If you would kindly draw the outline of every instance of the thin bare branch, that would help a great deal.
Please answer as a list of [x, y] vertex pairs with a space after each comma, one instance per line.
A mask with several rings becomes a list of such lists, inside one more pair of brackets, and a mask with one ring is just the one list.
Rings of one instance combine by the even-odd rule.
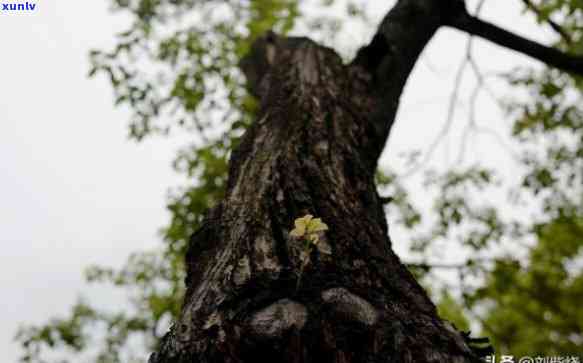
[[[422, 161], [400, 176], [402, 179], [408, 177], [416, 173], [424, 167], [431, 159], [436, 149], [448, 133], [452, 125], [458, 100], [459, 92], [465, 71], [469, 63], [473, 67], [474, 72], [479, 74], [477, 67], [472, 55], [473, 45], [473, 36], [469, 34], [466, 46], [465, 54], [459, 67], [454, 82], [454, 87], [450, 99], [445, 123], [436, 137], [429, 147]], [[474, 12], [478, 16], [482, 10], [486, 0], [480, 0]], [[479, 80], [482, 81], [483, 79], [480, 74]], [[493, 91], [489, 93], [493, 96]]]
[[451, 94], [445, 121], [440, 131], [428, 148], [422, 161], [400, 176], [402, 178], [406, 178], [413, 175], [423, 168], [431, 159], [435, 151], [448, 133], [453, 122], [458, 101], [459, 92], [467, 66], [470, 64], [472, 50], [473, 38], [470, 34], [466, 44], [466, 51], [463, 59], [458, 68], [454, 81], [454, 86]]

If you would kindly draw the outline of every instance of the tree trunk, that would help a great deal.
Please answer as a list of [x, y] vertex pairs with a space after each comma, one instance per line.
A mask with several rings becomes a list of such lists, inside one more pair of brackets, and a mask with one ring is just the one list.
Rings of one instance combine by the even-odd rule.
[[[262, 103], [256, 123], [250, 127], [230, 161], [229, 181], [225, 199], [209, 212], [202, 228], [192, 237], [187, 258], [187, 293], [180, 317], [150, 359], [151, 363], [190, 362], [246, 362], [267, 361], [294, 362], [472, 362], [478, 359], [461, 334], [438, 317], [434, 305], [391, 249], [384, 212], [374, 182], [377, 160], [383, 148], [396, 112], [403, 86], [421, 51], [444, 20], [444, 8], [451, 10], [456, 1], [401, 0], [387, 16], [370, 45], [360, 51], [354, 62], [345, 66], [336, 53], [305, 38], [283, 38], [270, 33], [256, 42], [251, 55], [241, 64], [252, 90]], [[321, 218], [330, 227], [317, 242], [331, 247], [331, 255], [313, 248], [307, 265], [301, 257], [305, 241], [290, 235], [295, 219], [308, 214]]]

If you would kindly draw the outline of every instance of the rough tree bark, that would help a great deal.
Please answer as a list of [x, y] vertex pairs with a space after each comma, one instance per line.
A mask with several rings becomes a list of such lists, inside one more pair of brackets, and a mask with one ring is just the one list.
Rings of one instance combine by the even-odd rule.
[[[336, 53], [305, 38], [283, 38], [271, 33], [258, 40], [242, 66], [251, 90], [262, 101], [258, 117], [231, 158], [227, 191], [224, 200], [209, 212], [202, 228], [192, 236], [187, 257], [187, 293], [180, 318], [161, 342], [160, 349], [150, 357], [150, 363], [279, 361], [284, 362], [477, 362], [480, 349], [467, 345], [470, 340], [438, 317], [434, 305], [391, 249], [383, 207], [373, 182], [377, 161], [390, 131], [405, 83], [420, 53], [441, 25], [450, 25], [487, 38], [535, 57], [542, 51], [542, 60], [570, 71], [580, 71], [580, 60], [537, 45], [530, 53], [519, 47], [533, 47], [528, 41], [468, 16], [462, 0], [400, 0], [384, 19], [371, 43], [362, 49], [352, 63], [344, 65]], [[302, 242], [290, 235], [294, 220], [307, 214], [322, 218], [329, 227], [321, 239], [331, 247], [332, 255], [321, 254], [315, 248], [297, 286], [302, 262], [299, 254]]]

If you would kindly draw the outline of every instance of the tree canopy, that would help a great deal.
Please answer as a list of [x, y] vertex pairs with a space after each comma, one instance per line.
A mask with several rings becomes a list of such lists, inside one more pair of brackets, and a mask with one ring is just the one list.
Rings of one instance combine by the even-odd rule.
[[[344, 0], [207, 0], [111, 0], [112, 11], [131, 15], [131, 28], [117, 35], [115, 48], [90, 52], [91, 76], [107, 75], [116, 97], [116, 105], [130, 107], [132, 114], [128, 124], [129, 138], [138, 141], [157, 135], [168, 137], [186, 134], [192, 142], [178, 151], [172, 167], [187, 177], [189, 184], [173, 189], [167, 205], [172, 218], [162, 229], [162, 243], [158, 250], [135, 252], [121, 269], [97, 266], [86, 269], [87, 282], [108, 284], [128, 292], [129, 307], [117, 311], [103, 310], [81, 300], [72, 306], [69, 316], [52, 318], [44, 325], [22, 327], [16, 336], [23, 348], [22, 362], [45, 362], [52, 356], [89, 356], [95, 363], [144, 362], [144, 352], [155, 350], [157, 343], [179, 311], [184, 293], [184, 258], [189, 237], [198, 229], [206, 211], [220, 199], [225, 191], [228, 159], [257, 111], [257, 101], [247, 88], [239, 66], [254, 40], [266, 32], [308, 34], [311, 38], [338, 47], [333, 38], [342, 27], [372, 27], [367, 1]], [[583, 352], [583, 312], [577, 305], [583, 298], [583, 78], [546, 65], [542, 68], [508, 69], [507, 73], [494, 75], [527, 97], [504, 99], [502, 95], [493, 95], [510, 120], [517, 177], [509, 180], [479, 164], [442, 169], [430, 169], [423, 156], [414, 158], [411, 170], [377, 170], [377, 185], [385, 200], [389, 220], [408, 231], [409, 267], [430, 291], [443, 318], [453, 321], [457, 327], [491, 339], [498, 353], [518, 356], [561, 355]], [[563, 53], [583, 55], [583, 0], [523, 0], [524, 11], [535, 15], [540, 25], [551, 29], [556, 35], [553, 47]], [[411, 198], [411, 186], [406, 173], [423, 173], [427, 195], [432, 198], [432, 210], [421, 210]], [[458, 74], [471, 71], [477, 81], [471, 101], [488, 90], [488, 81], [476, 64], [470, 47]], [[465, 259], [456, 264], [441, 264], [431, 257], [445, 244], [464, 251]], [[462, 147], [472, 133], [487, 132], [470, 115], [463, 133]], [[455, 272], [446, 284], [436, 283], [444, 271]], [[506, 196], [501, 202], [480, 197], [493, 194]], [[345, 44], [342, 54], [351, 58], [355, 50]], [[485, 1], [474, 2], [477, 13]], [[472, 26], [465, 24], [454, 25], [459, 28]]]

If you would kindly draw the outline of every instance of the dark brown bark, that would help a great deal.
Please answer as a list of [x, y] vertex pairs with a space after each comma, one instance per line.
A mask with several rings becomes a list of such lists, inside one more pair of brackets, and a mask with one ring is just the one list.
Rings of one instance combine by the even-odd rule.
[[[251, 90], [262, 102], [256, 122], [250, 127], [230, 161], [229, 181], [225, 199], [209, 212], [202, 228], [192, 237], [187, 256], [187, 293], [180, 317], [150, 359], [150, 363], [191, 362], [254, 362], [261, 361], [337, 363], [370, 362], [473, 362], [478, 360], [476, 351], [468, 346], [468, 339], [438, 317], [434, 305], [391, 249], [383, 207], [373, 182], [377, 161], [390, 131], [404, 85], [421, 51], [439, 27], [464, 10], [462, 1], [401, 0], [384, 20], [371, 44], [361, 50], [353, 63], [345, 66], [335, 52], [304, 38], [283, 38], [271, 33], [257, 41], [252, 52], [242, 64]], [[320, 238], [332, 248], [332, 255], [322, 254], [315, 248], [297, 286], [302, 263], [299, 254], [303, 243], [290, 235], [294, 220], [307, 214], [321, 218], [330, 228]]]

